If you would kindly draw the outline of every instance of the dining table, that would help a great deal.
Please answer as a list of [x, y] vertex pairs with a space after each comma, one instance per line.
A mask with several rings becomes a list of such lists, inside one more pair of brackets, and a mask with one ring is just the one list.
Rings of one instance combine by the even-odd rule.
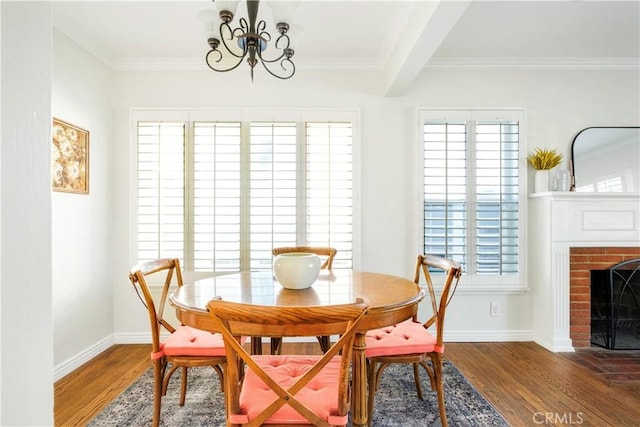
[[424, 298], [425, 292], [419, 285], [408, 279], [392, 275], [373, 272], [364, 272], [347, 269], [336, 269], [332, 270], [322, 270], [313, 284], [305, 289], [285, 289], [276, 279], [271, 270], [259, 270], [217, 275], [185, 284], [170, 295], [170, 303], [176, 308], [176, 315], [181, 323], [200, 329], [216, 332], [216, 327], [207, 310], [207, 303], [214, 297], [229, 301], [266, 306], [311, 306], [344, 304], [353, 302], [358, 298], [362, 298], [369, 304], [369, 312], [365, 319], [361, 322], [354, 341], [352, 368], [352, 425], [357, 426], [367, 425], [367, 377], [365, 351], [365, 335], [367, 331], [395, 324], [410, 318], [417, 313], [419, 303]]

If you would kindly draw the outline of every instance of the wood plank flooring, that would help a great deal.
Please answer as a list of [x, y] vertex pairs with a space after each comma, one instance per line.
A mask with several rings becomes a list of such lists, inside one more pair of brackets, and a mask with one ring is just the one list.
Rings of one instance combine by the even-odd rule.
[[[640, 381], [612, 381], [583, 361], [582, 350], [575, 353], [552, 353], [533, 343], [448, 343], [445, 355], [505, 418], [511, 426], [564, 425], [633, 427], [640, 425]], [[55, 426], [81, 426], [87, 423], [149, 367], [150, 345], [115, 345], [55, 384]], [[283, 352], [318, 352], [318, 343], [284, 343]]]
[[553, 425], [564, 425], [577, 424], [585, 426], [640, 426], [640, 382], [613, 383], [607, 380], [574, 357], [574, 353], [552, 353], [534, 343], [450, 343], [445, 353], [452, 362], [494, 407], [514, 426]]

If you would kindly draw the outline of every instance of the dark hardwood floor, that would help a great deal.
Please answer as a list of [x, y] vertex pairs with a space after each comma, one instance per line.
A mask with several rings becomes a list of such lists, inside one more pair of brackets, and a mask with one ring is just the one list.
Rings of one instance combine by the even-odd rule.
[[[513, 426], [566, 425], [597, 426], [640, 426], [640, 379], [633, 375], [606, 375], [613, 365], [626, 366], [621, 372], [640, 372], [640, 352], [626, 352], [625, 358], [606, 352], [587, 349], [571, 353], [552, 353], [534, 343], [520, 342], [516, 343], [448, 343], [445, 355], [504, 417]], [[115, 345], [55, 384], [55, 426], [78, 426], [85, 425], [149, 367], [150, 345]], [[283, 352], [317, 352], [317, 343], [285, 343]], [[599, 353], [610, 359], [626, 359], [622, 362], [606, 361], [608, 368], [596, 368]]]

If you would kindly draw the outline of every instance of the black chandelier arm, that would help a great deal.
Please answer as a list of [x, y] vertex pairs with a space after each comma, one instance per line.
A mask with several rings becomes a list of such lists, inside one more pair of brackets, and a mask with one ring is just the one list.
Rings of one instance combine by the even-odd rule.
[[242, 62], [244, 56], [240, 57], [236, 55], [233, 55], [239, 58], [236, 64], [229, 68], [224, 69], [220, 68], [215, 68], [211, 63], [209, 59], [210, 55], [215, 52], [218, 56], [218, 59], [214, 61], [214, 63], [222, 61], [222, 54], [219, 50], [215, 49], [211, 49], [205, 56], [205, 61], [209, 68], [214, 71], [221, 72], [225, 72], [233, 70], [237, 68]]
[[261, 35], [264, 33], [266, 33], [269, 37], [268, 37], [270, 41], [270, 37], [271, 38], [269, 33], [267, 32], [266, 31], [266, 22], [263, 20], [262, 20], [257, 23], [255, 30], [256, 33]]
[[[274, 44], [274, 48], [282, 50], [282, 53], [278, 57], [271, 59], [264, 58], [260, 52], [258, 52], [258, 56], [262, 62], [270, 63], [274, 63], [286, 59], [288, 60], [288, 62], [293, 64], [290, 58], [293, 54], [293, 50], [289, 49], [290, 43], [289, 36], [285, 34], [278, 37]], [[286, 46], [282, 47], [282, 48], [278, 46], [278, 44], [282, 38], [286, 38]]]
[[[266, 61], [261, 58], [261, 62], [266, 71], [271, 75], [279, 79], [284, 80], [291, 78], [295, 74], [296, 68], [295, 70], [295, 65], [289, 58], [285, 58], [280, 61], [281, 68], [288, 73], [287, 74], [279, 75], [271, 71], [267, 65], [267, 63], [276, 61]], [[292, 67], [289, 71], [286, 66], [287, 64]]]
[[[247, 49], [246, 45], [242, 50], [242, 54], [236, 54], [227, 44], [227, 37], [224, 36], [225, 31], [222, 30], [226, 28], [226, 32], [229, 33], [228, 40], [231, 41], [238, 38], [239, 36], [248, 32], [248, 28], [246, 20], [242, 17], [239, 22], [239, 26], [232, 30], [229, 24], [224, 22], [220, 24], [219, 30], [222, 43], [227, 52], [231, 55], [237, 58], [241, 59], [245, 57], [247, 53]], [[230, 68], [232, 69], [236, 67]]]
[[251, 31], [250, 24], [250, 22], [249, 24], [243, 16], [239, 20], [239, 25], [233, 32], [234, 36], [236, 32], [244, 33], [247, 33]]
[[265, 31], [257, 31], [257, 32], [256, 36], [262, 40], [266, 43], [272, 42], [271, 41], [271, 35], [269, 32]]
[[[290, 39], [288, 35], [286, 34], [282, 34], [276, 39], [275, 43], [275, 47], [279, 49], [286, 49], [290, 47]], [[282, 47], [279, 47], [280, 40], [282, 40], [282, 39], [286, 40], [286, 46]]]

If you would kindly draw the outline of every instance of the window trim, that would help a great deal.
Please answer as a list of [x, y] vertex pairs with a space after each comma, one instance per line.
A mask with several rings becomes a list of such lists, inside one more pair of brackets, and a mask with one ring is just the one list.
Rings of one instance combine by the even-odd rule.
[[420, 153], [416, 156], [414, 181], [419, 186], [415, 189], [416, 195], [416, 203], [414, 208], [415, 222], [420, 232], [415, 234], [416, 238], [413, 245], [418, 253], [422, 253], [424, 246], [423, 240], [421, 236], [424, 232], [423, 212], [424, 208], [424, 192], [422, 187], [424, 182], [423, 165], [423, 155], [424, 149], [423, 128], [425, 120], [481, 120], [491, 119], [518, 120], [520, 128], [519, 140], [520, 148], [518, 155], [519, 179], [518, 192], [519, 214], [519, 274], [511, 276], [463, 274], [458, 291], [467, 294], [522, 294], [530, 290], [527, 281], [528, 237], [528, 205], [527, 188], [528, 174], [526, 154], [528, 152], [527, 139], [526, 110], [521, 108], [474, 109], [463, 108], [416, 108], [415, 113], [415, 153]]

